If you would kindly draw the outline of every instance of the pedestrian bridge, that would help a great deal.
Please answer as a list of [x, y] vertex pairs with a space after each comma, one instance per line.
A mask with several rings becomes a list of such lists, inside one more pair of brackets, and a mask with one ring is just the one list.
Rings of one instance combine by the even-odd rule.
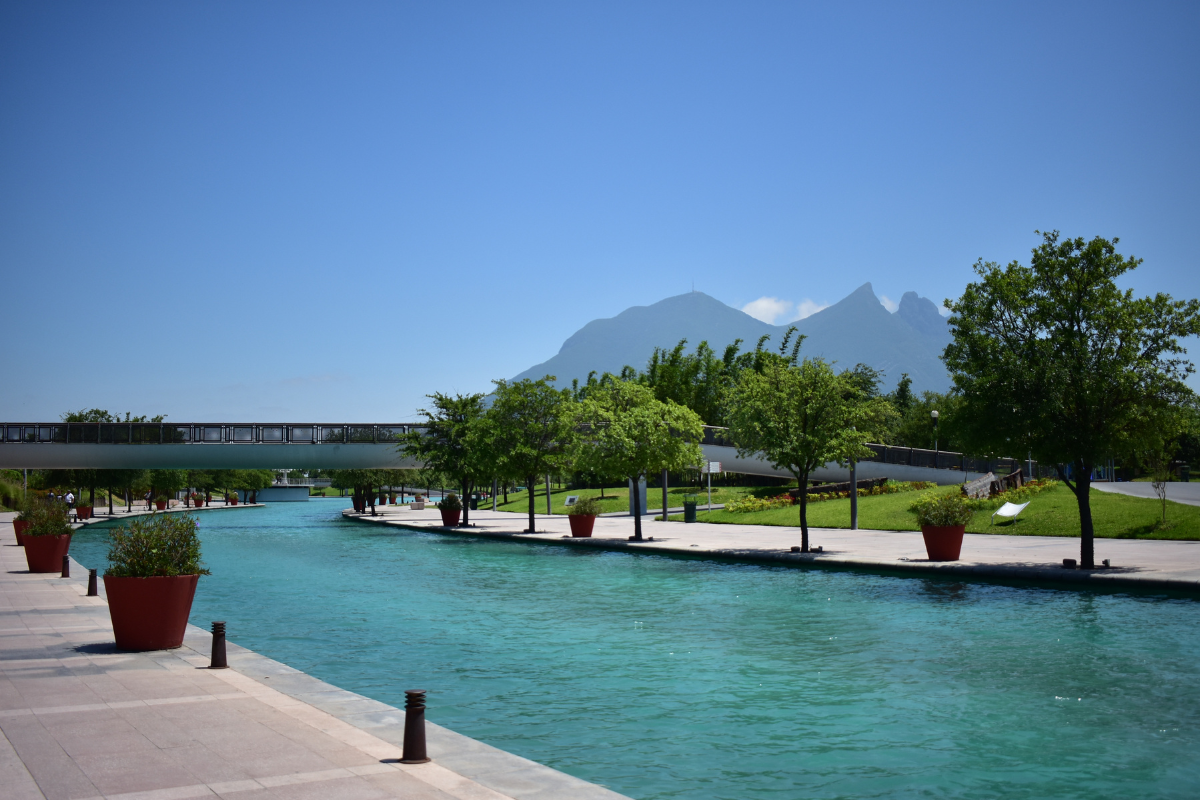
[[[401, 434], [422, 429], [420, 425], [402, 424], [232, 423], [7, 423], [0, 425], [0, 468], [61, 469], [393, 469], [423, 466], [397, 447]], [[1023, 465], [1016, 459], [977, 459], [957, 453], [871, 444], [872, 457], [857, 463], [857, 477], [956, 484], [992, 472], [1005, 475]], [[725, 429], [708, 426], [701, 443], [707, 461], [720, 462], [724, 472], [787, 478], [793, 477], [757, 457], [740, 458]], [[813, 473], [813, 480], [848, 481], [849, 469], [831, 463]]]

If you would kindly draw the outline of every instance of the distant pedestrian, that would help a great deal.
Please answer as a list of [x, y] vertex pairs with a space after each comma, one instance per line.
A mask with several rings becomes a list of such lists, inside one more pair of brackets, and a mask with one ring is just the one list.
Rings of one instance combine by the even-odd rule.
[[75, 501], [75, 497], [71, 491], [69, 490], [65, 496], [64, 499], [69, 509], [73, 508]]
[[146, 504], [146, 510], [150, 512], [152, 505], [152, 491], [147, 490], [144, 497]]

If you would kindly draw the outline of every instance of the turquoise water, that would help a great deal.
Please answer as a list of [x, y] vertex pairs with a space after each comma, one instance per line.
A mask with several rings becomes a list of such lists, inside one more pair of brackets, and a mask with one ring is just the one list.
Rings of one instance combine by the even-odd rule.
[[[199, 514], [205, 559], [214, 575], [201, 579], [191, 621], [227, 620], [231, 640], [347, 689], [402, 707], [404, 689], [428, 689], [430, 720], [636, 798], [1062, 798], [1195, 797], [1200, 794], [1200, 603], [1184, 599], [1063, 591], [722, 563], [463, 539], [341, 521], [339, 500]], [[106, 533], [94, 528], [76, 535], [71, 552], [84, 565], [103, 567]]]

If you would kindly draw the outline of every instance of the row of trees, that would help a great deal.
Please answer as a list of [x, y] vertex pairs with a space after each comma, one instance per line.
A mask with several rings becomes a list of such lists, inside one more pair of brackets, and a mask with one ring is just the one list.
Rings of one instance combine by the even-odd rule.
[[72, 490], [82, 501], [83, 491], [87, 491], [88, 505], [94, 505], [96, 489], [104, 489], [108, 496], [108, 506], [111, 513], [114, 496], [124, 497], [128, 508], [133, 500], [149, 491], [153, 496], [170, 495], [184, 489], [193, 489], [206, 494], [212, 491], [230, 492], [238, 490], [253, 492], [272, 485], [274, 473], [268, 470], [96, 469], [39, 470], [30, 475], [30, 486], [37, 490]]
[[[628, 372], [622, 377], [607, 374], [566, 390], [554, 389], [552, 375], [540, 380], [498, 381], [489, 407], [483, 395], [430, 395], [431, 409], [420, 409], [426, 427], [408, 434], [401, 445], [431, 468], [447, 475], [468, 495], [479, 482], [510, 478], [534, 487], [541, 475], [580, 472], [601, 482], [628, 479], [633, 486], [635, 511], [641, 507], [638, 485], [642, 476], [699, 467], [704, 455], [698, 443], [704, 433], [701, 414], [684, 404], [657, 396], [656, 385]], [[737, 378], [713, 397], [701, 392], [702, 401], [719, 409], [743, 455], [762, 454], [776, 466], [794, 474], [800, 487], [801, 550], [808, 552], [807, 489], [810, 474], [821, 465], [869, 455], [864, 443], [876, 437], [890, 418], [888, 402], [876, 394], [877, 376], [858, 369], [838, 373], [822, 359], [798, 359], [803, 337], [798, 337], [789, 332], [776, 352], [765, 349], [763, 340], [752, 353], [738, 355], [734, 348], [726, 349]], [[535, 503], [532, 491], [528, 494], [529, 533], [535, 530]], [[634, 539], [642, 539], [641, 515], [635, 512]]]

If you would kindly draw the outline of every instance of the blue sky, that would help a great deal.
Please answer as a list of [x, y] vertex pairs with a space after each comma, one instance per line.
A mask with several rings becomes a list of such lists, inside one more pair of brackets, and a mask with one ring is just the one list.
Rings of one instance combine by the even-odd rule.
[[779, 320], [840, 299], [866, 280], [893, 302], [909, 289], [939, 301], [962, 291], [976, 259], [1026, 259], [1039, 229], [1122, 238], [1120, 250], [1146, 259], [1128, 285], [1138, 291], [1200, 297], [1195, 241], [1200, 211], [1200, 7], [1193, 3], [802, 4], [798, 3], [4, 3], [0, 7], [0, 257], [7, 352], [0, 418], [46, 419], [80, 406], [167, 415], [175, 421], [220, 419], [385, 421], [409, 419], [428, 391], [479, 391], [548, 357], [583, 323], [695, 288]]

